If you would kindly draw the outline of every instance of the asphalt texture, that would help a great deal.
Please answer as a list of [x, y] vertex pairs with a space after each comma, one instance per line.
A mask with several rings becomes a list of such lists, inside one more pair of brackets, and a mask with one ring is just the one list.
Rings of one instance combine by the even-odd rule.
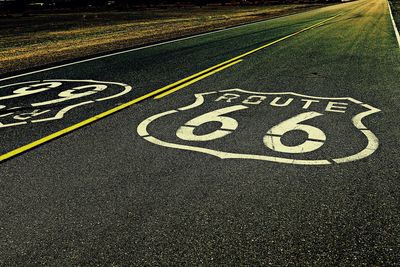
[[6, 266], [76, 266], [93, 265], [122, 266], [267, 265], [280, 266], [400, 266], [400, 165], [399, 161], [400, 119], [400, 50], [392, 27], [387, 2], [360, 0], [143, 49], [13, 78], [0, 77], [0, 150], [3, 155], [182, 79], [313, 25], [318, 25], [244, 57], [239, 62], [158, 99], [151, 97], [53, 140], [0, 162], [0, 264]]

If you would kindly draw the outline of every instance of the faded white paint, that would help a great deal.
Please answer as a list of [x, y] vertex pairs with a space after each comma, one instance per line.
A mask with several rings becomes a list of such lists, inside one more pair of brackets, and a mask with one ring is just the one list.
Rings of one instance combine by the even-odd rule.
[[[195, 108], [201, 106], [204, 102], [204, 95], [214, 94], [218, 92], [212, 92], [201, 94], [195, 94], [196, 100], [193, 104], [176, 110], [172, 110], [151, 116], [138, 125], [137, 131], [140, 136], [151, 143], [165, 147], [193, 151], [208, 154], [224, 159], [247, 159], [268, 161], [280, 163], [306, 165], [326, 165], [334, 163], [343, 163], [362, 159], [372, 154], [379, 147], [379, 142], [375, 135], [362, 124], [362, 119], [370, 115], [380, 111], [380, 110], [349, 97], [330, 98], [324, 97], [307, 96], [295, 93], [274, 93], [252, 92], [246, 91], [239, 89], [220, 90], [220, 93], [226, 93], [215, 100], [218, 102], [222, 101], [233, 104], [234, 99], [240, 102], [240, 93], [252, 94], [255, 96], [265, 95], [263, 96], [289, 95], [301, 97], [304, 104], [303, 109], [308, 109], [311, 104], [317, 103], [321, 100], [331, 100], [330, 108], [342, 113], [347, 106], [342, 104], [348, 101], [366, 108], [368, 110], [358, 114], [352, 118], [352, 122], [356, 128], [362, 132], [368, 141], [367, 147], [361, 151], [353, 155], [335, 159], [321, 159], [309, 160], [288, 158], [287, 155], [306, 153], [318, 150], [323, 146], [329, 133], [325, 133], [316, 126], [312, 126], [305, 122], [314, 118], [326, 115], [318, 112], [303, 112], [282, 122], [268, 130], [263, 139], [264, 145], [273, 151], [281, 153], [283, 155], [278, 157], [274, 156], [251, 154], [236, 153], [221, 151], [195, 146], [172, 143], [160, 140], [148, 132], [148, 126], [154, 122], [166, 116]], [[226, 137], [232, 133], [237, 129], [239, 124], [237, 120], [231, 117], [228, 113], [233, 113], [250, 107], [242, 105], [235, 105], [208, 112], [189, 121], [179, 128], [176, 134], [178, 138], [187, 141], [195, 141], [206, 142]], [[308, 138], [303, 143], [296, 146], [287, 146], [282, 143], [281, 138], [284, 134], [294, 130], [298, 130], [308, 133]], [[194, 134], [194, 129], [207, 122], [217, 121], [222, 124], [221, 128], [211, 133], [201, 136]], [[250, 105], [259, 104], [265, 98], [249, 96], [245, 101]]]
[[[88, 83], [86, 84], [69, 88], [58, 93], [58, 98], [45, 100], [45, 101], [35, 103], [31, 103], [26, 108], [32, 107], [39, 108], [29, 112], [23, 113], [17, 111], [22, 107], [7, 107], [4, 105], [0, 105], [0, 109], [5, 109], [10, 112], [0, 115], [0, 119], [5, 118], [9, 121], [14, 121], [6, 123], [0, 121], [0, 128], [2, 128], [23, 125], [29, 123], [35, 123], [62, 119], [66, 113], [75, 108], [101, 101], [105, 101], [123, 96], [131, 91], [132, 87], [123, 83], [98, 81], [92, 80], [71, 80], [61, 79], [57, 80], [50, 80], [23, 82], [2, 86], [1, 88], [11, 87], [20, 85], [23, 87], [13, 90], [12, 94], [0, 96], [0, 101], [3, 100], [18, 98], [45, 93], [50, 90], [56, 90], [67, 83]], [[85, 98], [92, 95], [94, 96], [99, 93], [105, 91], [110, 85], [114, 85], [119, 89], [117, 93], [103, 97], [96, 97], [92, 100], [82, 100]], [[53, 106], [73, 100], [73, 104], [67, 104], [58, 111]], [[54, 115], [48, 115], [56, 113]]]

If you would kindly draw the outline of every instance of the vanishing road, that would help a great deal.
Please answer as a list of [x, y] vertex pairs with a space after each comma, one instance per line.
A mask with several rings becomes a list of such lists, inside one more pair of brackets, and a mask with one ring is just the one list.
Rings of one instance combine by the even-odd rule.
[[192, 265], [355, 266], [391, 266], [400, 264], [400, 51], [387, 0], [361, 0], [325, 7], [311, 11], [98, 57], [0, 77], [0, 265], [36, 266], [109, 265], [163, 266]]

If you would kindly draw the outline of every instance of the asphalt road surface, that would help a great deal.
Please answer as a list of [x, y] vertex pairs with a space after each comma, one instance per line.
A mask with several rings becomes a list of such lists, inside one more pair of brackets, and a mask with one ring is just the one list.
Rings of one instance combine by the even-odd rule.
[[166, 266], [220, 265], [325, 266], [392, 266], [400, 264], [400, 156], [399, 151], [400, 129], [400, 51], [386, 0], [360, 0], [289, 16], [109, 55], [0, 78], [0, 265], [37, 266], [105, 265]]

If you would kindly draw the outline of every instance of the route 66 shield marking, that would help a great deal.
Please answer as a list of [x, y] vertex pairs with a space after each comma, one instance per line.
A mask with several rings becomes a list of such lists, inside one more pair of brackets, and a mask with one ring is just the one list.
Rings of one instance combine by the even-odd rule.
[[160, 113], [150, 117], [140, 123], [137, 129], [138, 134], [146, 140], [154, 144], [170, 148], [200, 152], [218, 157], [222, 159], [248, 159], [259, 160], [290, 164], [311, 165], [323, 165], [356, 161], [370, 156], [378, 147], [378, 139], [361, 121], [366, 117], [381, 110], [349, 97], [335, 98], [317, 97], [288, 92], [276, 93], [252, 92], [239, 89], [226, 90], [195, 94], [195, 102], [188, 106]]
[[128, 93], [132, 90], [131, 86], [122, 83], [87, 80], [72, 80], [58, 79], [56, 80], [30, 81], [6, 85], [0, 87], [0, 128], [16, 126], [32, 123], [34, 123], [64, 119], [65, 114], [76, 108], [95, 103], [120, 97]]

